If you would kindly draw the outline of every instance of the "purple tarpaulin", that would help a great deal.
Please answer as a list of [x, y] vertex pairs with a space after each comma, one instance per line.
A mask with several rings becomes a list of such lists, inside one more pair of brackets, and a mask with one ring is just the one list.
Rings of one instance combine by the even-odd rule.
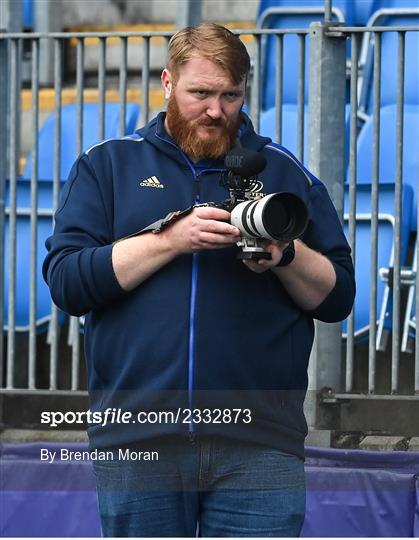
[[[355, 450], [344, 450], [307, 448], [306, 470], [307, 474], [307, 513], [302, 536], [366, 537], [371, 536], [419, 536], [419, 452], [367, 452]], [[100, 530], [92, 466], [89, 461], [62, 461], [57, 458], [52, 464], [41, 460], [41, 449], [59, 453], [63, 447], [70, 451], [87, 451], [87, 443], [60, 443], [39, 442], [24, 444], [0, 444], [1, 463], [0, 476], [0, 536], [60, 536], [64, 537], [99, 536]]]
[[361, 537], [410, 537], [419, 535], [418, 525], [415, 532], [415, 514], [417, 522], [419, 497], [417, 479], [419, 472], [419, 452], [384, 452], [314, 448], [306, 448], [307, 505], [306, 518], [301, 536], [319, 536], [323, 537], [336, 536]]
[[1, 493], [0, 518], [1, 525], [0, 537], [100, 537], [100, 525], [98, 513], [96, 493], [92, 491], [66, 491], [60, 491], [6, 491]]
[[38, 442], [21, 444], [0, 444], [0, 536], [77, 537], [100, 536], [100, 529], [93, 471], [90, 461], [65, 461], [55, 460], [52, 464], [40, 459], [41, 449], [58, 452], [63, 448], [74, 451], [87, 451], [87, 444], [78, 444]]
[[413, 475], [381, 470], [352, 469], [321, 467], [317, 468], [307, 467], [306, 474], [309, 499], [307, 506], [306, 519], [301, 536], [327, 536], [367, 537], [376, 536], [387, 537], [412, 537], [415, 507], [415, 485]]

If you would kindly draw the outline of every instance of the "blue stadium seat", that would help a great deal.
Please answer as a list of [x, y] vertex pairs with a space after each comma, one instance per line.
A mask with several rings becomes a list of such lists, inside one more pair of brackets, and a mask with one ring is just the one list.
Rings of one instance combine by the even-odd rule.
[[23, 24], [24, 28], [29, 29], [33, 29], [34, 27], [34, 0], [23, 0]]
[[[384, 32], [381, 39], [382, 44], [381, 98], [380, 107], [396, 103], [397, 95], [398, 37], [397, 32]], [[381, 0], [375, 4], [380, 9], [372, 15], [368, 23], [369, 26], [419, 26], [419, 5], [417, 1], [411, 2], [404, 0]], [[404, 104], [419, 105], [419, 32], [406, 32], [405, 49], [405, 70], [404, 93]], [[363, 70], [359, 105], [360, 111], [368, 115], [372, 113], [373, 107], [373, 68], [374, 40], [372, 35], [365, 34], [361, 61], [364, 65]]]
[[[356, 203], [356, 238], [355, 261], [355, 274], [357, 286], [357, 292], [354, 305], [355, 329], [355, 339], [360, 342], [367, 339], [370, 326], [369, 316], [370, 302], [371, 234], [371, 184], [361, 184], [357, 186]], [[391, 267], [393, 263], [394, 219], [395, 212], [394, 207], [394, 196], [395, 188], [394, 184], [381, 184], [379, 188], [378, 248], [378, 264], [377, 269]], [[411, 221], [412, 187], [405, 185], [402, 194], [402, 205], [408, 211], [402, 214], [401, 219], [402, 236], [401, 241], [401, 255], [402, 265], [406, 262]], [[383, 313], [383, 306], [387, 305], [389, 293], [389, 287], [379, 277], [379, 272], [377, 272], [377, 314]], [[345, 185], [344, 207], [345, 219], [345, 234], [348, 236], [349, 186]], [[343, 337], [347, 338], [347, 324], [344, 320], [343, 327]]]
[[[37, 242], [37, 256], [36, 285], [37, 289], [36, 320], [39, 331], [45, 331], [51, 315], [51, 299], [49, 290], [43, 279], [41, 269], [46, 254], [45, 239], [51, 235], [53, 227], [53, 184], [55, 115], [51, 115], [41, 129], [39, 135], [39, 162]], [[15, 314], [17, 331], [27, 331], [29, 327], [30, 245], [30, 183], [32, 160], [31, 155], [26, 165], [23, 177], [18, 180], [17, 189], [16, 259], [16, 307]], [[63, 106], [62, 113], [61, 180], [65, 181], [76, 158], [76, 140], [77, 110], [75, 104]], [[99, 109], [97, 104], [86, 104], [84, 108], [83, 147], [87, 148], [98, 142], [97, 132]], [[10, 236], [9, 219], [6, 215], [5, 232], [5, 280], [4, 325], [8, 327], [9, 286]], [[119, 104], [106, 104], [105, 130], [107, 139], [119, 135]], [[139, 109], [137, 104], [127, 104], [126, 123], [126, 130], [129, 134], [135, 130]], [[9, 207], [9, 183], [7, 182], [7, 192], [6, 207]]]
[[[27, 331], [29, 327], [30, 268], [30, 218], [29, 214], [30, 208], [30, 182], [20, 179], [17, 185], [16, 251], [16, 279], [15, 322], [17, 331]], [[51, 299], [48, 287], [42, 278], [42, 264], [47, 252], [44, 244], [47, 237], [51, 235], [53, 224], [53, 218], [52, 183], [46, 181], [39, 184], [38, 193], [38, 198], [37, 249], [36, 282], [37, 295], [36, 310], [36, 320], [39, 331], [46, 330], [51, 313]], [[9, 216], [7, 212], [5, 223], [5, 256], [4, 265], [5, 273], [3, 314], [4, 312], [4, 325], [7, 329], [8, 320], [9, 296], [8, 292], [10, 276], [9, 268], [10, 260], [10, 237]], [[6, 210], [10, 208], [9, 192], [10, 186], [7, 180], [6, 191]]]
[[401, 348], [402, 352], [413, 352], [414, 348], [413, 341], [415, 339], [416, 331], [416, 292], [415, 279], [418, 269], [417, 250], [417, 246], [415, 246], [414, 258], [410, 272], [411, 283], [409, 284], [407, 300], [403, 328]]
[[[380, 8], [380, 4], [387, 0], [333, 0], [333, 7], [338, 8], [342, 13], [347, 24], [351, 26], [365, 26], [374, 11]], [[281, 7], [300, 8], [318, 6], [324, 7], [324, 2], [321, 0], [261, 0], [259, 4], [258, 17], [267, 9], [274, 7]], [[404, 3], [404, 1], [413, 2], [417, 0], [397, 0]]]
[[[402, 9], [408, 9], [419, 8], [417, 0], [373, 0], [372, 7], [371, 15], [377, 11], [381, 9], [391, 9], [395, 8]], [[361, 2], [364, 0], [356, 0]]]
[[[61, 160], [60, 177], [61, 181], [65, 181], [77, 156], [76, 142], [77, 126], [77, 107], [75, 103], [62, 106], [61, 149]], [[54, 167], [54, 143], [56, 119], [55, 114], [51, 114], [40, 130], [38, 140], [39, 149], [38, 170], [38, 181], [52, 180]], [[83, 150], [100, 141], [98, 136], [99, 114], [99, 105], [95, 103], [86, 103], [83, 109]], [[105, 109], [105, 138], [119, 137], [119, 103], [107, 103]], [[128, 102], [126, 109], [126, 133], [132, 133], [135, 129], [139, 111], [139, 105]], [[26, 163], [23, 175], [25, 179], [31, 179], [32, 159], [31, 153]]]
[[[299, 11], [306, 11], [307, 15], [307, 8], [320, 8], [324, 10], [324, 0], [260, 0], [257, 17], [259, 19], [263, 12], [272, 8], [295, 10], [295, 14]], [[372, 7], [374, 0], [333, 0], [333, 7], [339, 10], [346, 21], [351, 24], [361, 24], [356, 21], [356, 14], [357, 10], [363, 13], [372, 9]], [[317, 17], [311, 20], [321, 20], [323, 17]]]
[[[323, 20], [324, 6], [322, 1], [316, 2], [313, 6], [313, 2], [301, 2], [295, 3], [285, 2], [266, 2], [266, 8], [259, 13], [257, 26], [263, 28], [279, 28], [297, 29], [308, 28], [311, 22]], [[299, 44], [299, 39], [297, 35], [289, 34], [284, 36], [283, 71], [283, 103], [297, 103], [298, 98]], [[277, 62], [276, 53], [276, 39], [273, 35], [263, 40], [262, 55], [262, 110], [267, 110], [275, 105], [276, 73]], [[305, 40], [305, 92], [304, 101], [308, 104], [308, 36]], [[347, 4], [343, 0], [334, 7], [334, 20], [343, 20], [342, 10], [336, 9], [342, 4]], [[317, 13], [309, 13], [308, 9], [317, 9]]]
[[[276, 108], [274, 107], [262, 113], [260, 117], [260, 134], [271, 138], [274, 142], [278, 142], [289, 150], [296, 156], [298, 157], [297, 139], [298, 139], [298, 128], [297, 123], [298, 119], [297, 108], [297, 104], [284, 104], [282, 111], [282, 140], [278, 141], [276, 135]], [[307, 164], [308, 150], [307, 144], [308, 134], [308, 121], [307, 106], [305, 106], [303, 114], [304, 114], [304, 155], [302, 161]]]
[[[298, 139], [298, 108], [297, 104], [285, 103], [282, 108], [282, 140], [278, 141], [276, 135], [276, 108], [273, 107], [268, 110], [261, 113], [260, 118], [260, 126], [259, 131], [261, 135], [270, 137], [273, 141], [281, 144], [299, 158], [297, 145]], [[309, 124], [308, 105], [304, 105], [304, 138], [303, 143], [304, 147], [303, 156], [301, 160], [304, 164], [308, 165], [308, 134]], [[348, 155], [349, 132], [350, 122], [350, 105], [347, 103], [345, 111], [345, 129], [346, 133], [345, 138], [345, 150], [346, 154], [345, 159], [347, 163]]]
[[358, 26], [366, 26], [368, 21], [375, 10], [379, 8], [376, 8], [377, 0], [353, 0], [352, 5], [352, 14], [348, 14], [346, 18], [349, 23], [349, 16], [352, 15], [353, 19], [352, 24]]
[[[418, 149], [419, 133], [419, 106], [407, 105], [404, 108], [403, 165], [403, 181], [414, 190], [414, 202], [412, 208], [411, 218], [412, 230], [416, 230], [419, 186], [419, 153]], [[380, 144], [379, 183], [395, 183], [396, 159], [396, 105], [382, 107], [380, 115]], [[371, 183], [372, 179], [373, 120], [371, 116], [363, 126], [360, 132], [357, 145], [357, 183]]]

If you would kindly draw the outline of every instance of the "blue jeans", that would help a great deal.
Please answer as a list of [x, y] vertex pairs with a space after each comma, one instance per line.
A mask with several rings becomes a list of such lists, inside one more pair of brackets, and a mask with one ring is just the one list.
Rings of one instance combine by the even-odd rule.
[[[207, 437], [191, 441], [186, 438], [168, 436], [149, 440], [128, 448], [133, 452], [130, 460], [119, 459], [125, 450], [113, 449], [114, 459], [94, 463], [103, 536], [170, 537], [299, 537], [305, 514], [305, 485], [303, 461], [296, 457], [268, 447], [220, 437]], [[144, 460], [139, 452], [147, 452], [158, 452], [158, 460]]]

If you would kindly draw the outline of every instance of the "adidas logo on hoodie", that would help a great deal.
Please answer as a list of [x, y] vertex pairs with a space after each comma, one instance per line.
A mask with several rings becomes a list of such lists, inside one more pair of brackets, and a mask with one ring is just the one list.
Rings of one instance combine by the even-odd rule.
[[161, 184], [159, 180], [158, 180], [156, 176], [153, 176], [141, 181], [140, 184], [141, 187], [145, 187], [160, 188], [160, 189], [164, 188], [164, 184]]

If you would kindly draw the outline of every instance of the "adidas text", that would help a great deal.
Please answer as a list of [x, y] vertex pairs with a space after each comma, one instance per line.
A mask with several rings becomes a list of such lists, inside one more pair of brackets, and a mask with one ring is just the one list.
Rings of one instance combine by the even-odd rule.
[[161, 184], [159, 180], [158, 180], [156, 176], [152, 176], [140, 182], [140, 186], [143, 187], [161, 188], [160, 189], [164, 188], [164, 184]]

